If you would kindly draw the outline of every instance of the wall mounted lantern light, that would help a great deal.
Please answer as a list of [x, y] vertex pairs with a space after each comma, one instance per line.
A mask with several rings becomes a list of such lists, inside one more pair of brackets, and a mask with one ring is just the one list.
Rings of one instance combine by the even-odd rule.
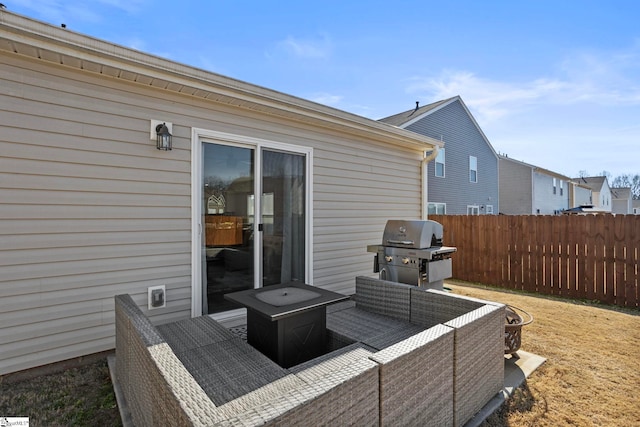
[[167, 151], [172, 149], [172, 136], [165, 122], [161, 123], [163, 124], [158, 124], [155, 129], [156, 133], [157, 149]]

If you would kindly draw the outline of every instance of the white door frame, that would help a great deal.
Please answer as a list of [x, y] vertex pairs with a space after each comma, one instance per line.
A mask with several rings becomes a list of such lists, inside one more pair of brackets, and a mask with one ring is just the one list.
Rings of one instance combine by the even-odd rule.
[[[191, 176], [192, 242], [191, 246], [192, 262], [191, 297], [191, 316], [196, 317], [202, 315], [202, 243], [202, 233], [203, 227], [201, 219], [202, 205], [201, 188], [202, 190], [203, 171], [202, 142], [207, 141], [217, 143], [247, 146], [256, 150], [256, 183], [256, 187], [261, 186], [261, 149], [265, 148], [305, 155], [306, 162], [305, 203], [305, 231], [306, 235], [305, 244], [306, 259], [305, 266], [305, 283], [313, 284], [313, 274], [312, 270], [313, 262], [313, 195], [312, 191], [313, 173], [313, 148], [295, 145], [240, 135], [198, 128], [192, 128], [191, 143]], [[254, 271], [259, 273], [261, 258], [257, 253], [254, 257]], [[260, 211], [260, 197], [256, 197], [256, 213]], [[261, 250], [260, 244], [256, 244], [255, 251]]]

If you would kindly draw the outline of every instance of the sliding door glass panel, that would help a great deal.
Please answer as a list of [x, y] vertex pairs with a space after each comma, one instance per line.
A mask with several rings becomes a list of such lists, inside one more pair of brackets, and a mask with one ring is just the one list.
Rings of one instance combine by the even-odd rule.
[[203, 279], [203, 313], [217, 313], [236, 307], [224, 299], [224, 294], [253, 288], [255, 283], [253, 258], [254, 248], [254, 209], [252, 201], [254, 200], [254, 171], [255, 149], [210, 143], [203, 143], [203, 208], [201, 213], [203, 228]]
[[304, 282], [305, 278], [305, 223], [306, 219], [305, 204], [305, 155], [280, 152], [264, 149], [262, 153], [262, 195], [261, 199], [262, 235], [262, 282], [263, 286], [285, 283], [293, 280]]

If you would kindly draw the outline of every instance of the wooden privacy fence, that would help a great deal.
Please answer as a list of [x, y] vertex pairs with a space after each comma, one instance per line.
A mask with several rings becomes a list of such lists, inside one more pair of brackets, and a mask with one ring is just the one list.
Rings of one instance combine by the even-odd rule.
[[573, 298], [594, 300], [625, 307], [638, 308], [640, 300], [639, 288], [640, 282], [640, 216], [632, 215], [540, 216], [505, 216], [501, 215], [463, 216], [431, 215], [429, 219], [439, 222], [444, 226], [444, 245], [458, 247], [453, 257], [453, 277], [462, 280], [507, 288]]

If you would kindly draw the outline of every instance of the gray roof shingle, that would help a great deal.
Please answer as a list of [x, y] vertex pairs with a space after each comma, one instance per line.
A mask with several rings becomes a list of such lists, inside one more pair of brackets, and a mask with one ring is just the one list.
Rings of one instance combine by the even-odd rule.
[[427, 105], [402, 112], [385, 118], [379, 119], [379, 121], [392, 125], [396, 126], [400, 126], [413, 119], [446, 103], [458, 97], [453, 97], [447, 99], [438, 101]]

